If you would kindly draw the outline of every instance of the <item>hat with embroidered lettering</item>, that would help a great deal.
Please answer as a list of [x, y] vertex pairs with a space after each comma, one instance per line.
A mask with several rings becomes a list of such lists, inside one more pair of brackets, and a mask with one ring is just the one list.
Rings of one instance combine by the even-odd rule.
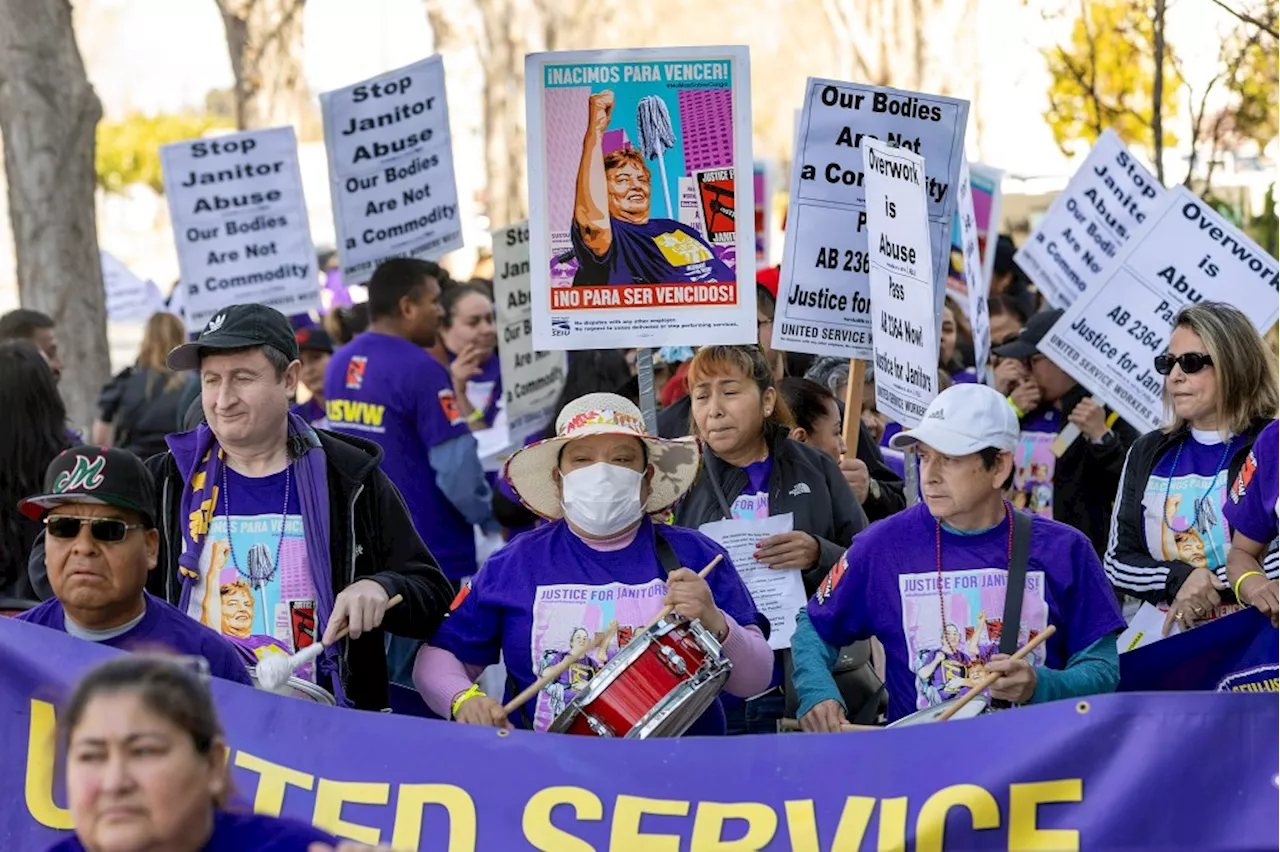
[[562, 516], [563, 510], [552, 470], [559, 467], [561, 450], [572, 441], [594, 435], [614, 435], [634, 437], [643, 443], [648, 463], [654, 470], [650, 483], [650, 493], [643, 510], [648, 514], [662, 512], [675, 503], [692, 485], [697, 475], [701, 459], [700, 444], [696, 438], [666, 439], [650, 435], [646, 432], [642, 414], [636, 405], [624, 397], [610, 393], [590, 393], [567, 403], [557, 417], [555, 436], [524, 446], [512, 454], [503, 467], [502, 475], [525, 506], [542, 517], [553, 520]]
[[267, 345], [283, 353], [290, 362], [299, 359], [299, 348], [293, 327], [283, 314], [271, 307], [260, 304], [243, 304], [229, 306], [218, 311], [210, 318], [196, 340], [178, 346], [169, 353], [167, 360], [170, 370], [199, 370], [201, 358], [212, 350], [232, 350]]
[[890, 447], [901, 450], [920, 442], [948, 456], [969, 455], [990, 447], [1012, 452], [1017, 445], [1020, 433], [1019, 421], [1010, 404], [999, 392], [985, 385], [963, 383], [954, 385], [938, 394], [929, 405], [919, 426], [896, 434], [890, 440]]
[[1039, 352], [1038, 344], [1064, 314], [1063, 309], [1046, 309], [1037, 313], [1030, 318], [1015, 339], [1003, 345], [995, 347], [992, 351], [998, 357], [1021, 359], [1028, 359]]
[[148, 527], [154, 527], [156, 507], [154, 479], [139, 457], [126, 450], [87, 445], [66, 449], [52, 461], [46, 471], [44, 493], [28, 497], [18, 504], [19, 510], [29, 519], [38, 520], [54, 507], [68, 503], [88, 503], [114, 506], [135, 512], [142, 516]]

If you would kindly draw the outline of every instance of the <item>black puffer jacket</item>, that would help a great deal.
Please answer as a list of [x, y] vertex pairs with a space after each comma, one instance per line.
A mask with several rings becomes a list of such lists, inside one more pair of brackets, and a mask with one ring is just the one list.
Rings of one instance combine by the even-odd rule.
[[[1184, 561], [1155, 559], [1151, 555], [1144, 529], [1144, 499], [1148, 483], [1156, 464], [1182, 441], [1189, 438], [1189, 427], [1184, 427], [1173, 433], [1154, 431], [1139, 438], [1129, 452], [1122, 474], [1103, 565], [1116, 592], [1157, 604], [1171, 602], [1195, 567]], [[1234, 482], [1258, 434], [1271, 421], [1258, 418], [1244, 432], [1246, 440], [1238, 447], [1228, 463], [1226, 483]], [[1229, 602], [1234, 601], [1233, 592], [1228, 589], [1219, 591], [1220, 597]], [[1225, 565], [1217, 573], [1221, 581], [1226, 581]]]
[[[803, 571], [806, 592], [811, 596], [827, 573], [847, 549], [855, 533], [867, 526], [867, 517], [833, 460], [823, 452], [789, 438], [786, 427], [775, 426], [766, 435], [773, 466], [769, 482], [769, 515], [793, 513], [795, 530], [809, 533], [817, 539], [820, 551], [817, 563]], [[728, 509], [749, 483], [745, 471], [723, 461], [708, 448], [704, 452], [704, 465], [692, 488], [677, 506], [675, 520], [676, 525], [697, 529], [702, 524], [732, 517]]]

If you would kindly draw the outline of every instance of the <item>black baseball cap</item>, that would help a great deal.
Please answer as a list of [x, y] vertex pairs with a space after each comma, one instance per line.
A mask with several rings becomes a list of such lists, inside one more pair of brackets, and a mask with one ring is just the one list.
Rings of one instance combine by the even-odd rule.
[[68, 503], [90, 503], [114, 506], [139, 513], [150, 527], [154, 527], [156, 506], [154, 479], [139, 457], [126, 450], [88, 445], [83, 445], [63, 451], [50, 464], [45, 474], [44, 493], [28, 497], [18, 504], [19, 512], [33, 520], [40, 520], [51, 508]]
[[331, 354], [335, 351], [332, 339], [328, 332], [322, 327], [313, 325], [298, 329], [295, 333], [295, 339], [300, 351], [312, 350], [326, 352]]
[[231, 305], [215, 313], [195, 340], [177, 347], [170, 352], [167, 361], [171, 370], [199, 370], [202, 355], [207, 350], [235, 350], [254, 346], [269, 345], [283, 353], [291, 361], [298, 359], [299, 351], [293, 327], [285, 316], [273, 308], [260, 304]]
[[1020, 359], [1030, 358], [1038, 352], [1038, 344], [1065, 312], [1061, 309], [1042, 310], [1031, 317], [1015, 339], [992, 350], [995, 355], [1001, 357]]

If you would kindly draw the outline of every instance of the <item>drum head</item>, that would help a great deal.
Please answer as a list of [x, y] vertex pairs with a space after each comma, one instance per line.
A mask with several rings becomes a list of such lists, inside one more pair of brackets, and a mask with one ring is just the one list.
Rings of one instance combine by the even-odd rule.
[[[946, 711], [948, 707], [959, 702], [960, 695], [941, 703], [908, 715], [888, 725], [887, 728], [905, 727], [936, 722], [941, 714]], [[989, 699], [980, 694], [968, 702], [952, 717], [950, 721], [972, 718], [982, 714], [987, 711], [989, 704]]]

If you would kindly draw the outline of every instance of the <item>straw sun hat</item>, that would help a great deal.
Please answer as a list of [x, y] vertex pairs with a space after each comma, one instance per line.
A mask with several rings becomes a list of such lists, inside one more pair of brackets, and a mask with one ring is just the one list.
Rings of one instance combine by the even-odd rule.
[[555, 436], [524, 447], [512, 454], [504, 466], [503, 475], [524, 505], [540, 516], [552, 520], [562, 517], [563, 511], [552, 472], [557, 466], [561, 449], [573, 440], [594, 435], [625, 435], [640, 439], [646, 447], [649, 464], [654, 468], [649, 497], [644, 507], [646, 515], [668, 510], [691, 486], [699, 470], [700, 456], [698, 441], [693, 438], [671, 440], [646, 435], [642, 415], [637, 406], [617, 394], [592, 392], [567, 404], [557, 416]]

